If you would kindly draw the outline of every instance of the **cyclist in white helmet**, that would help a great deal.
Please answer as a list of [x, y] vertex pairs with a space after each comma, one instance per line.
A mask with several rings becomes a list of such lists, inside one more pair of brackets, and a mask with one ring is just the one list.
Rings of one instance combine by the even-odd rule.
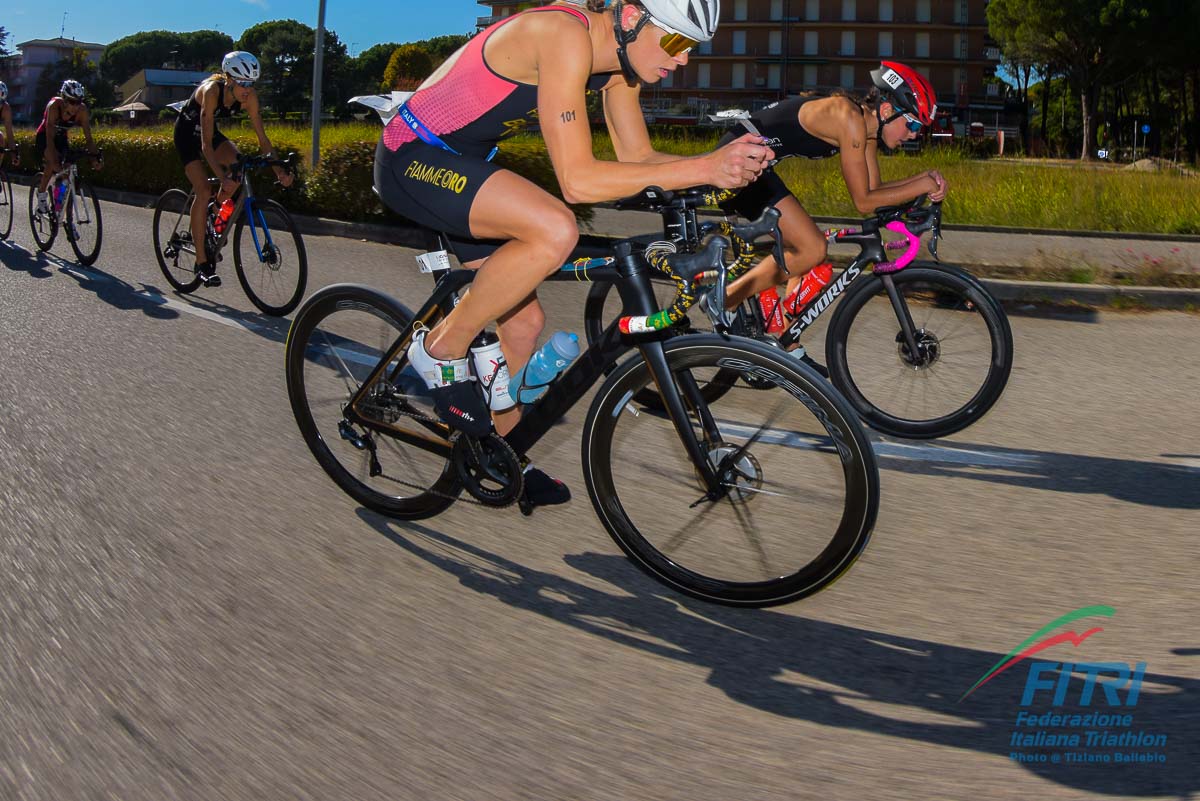
[[[273, 148], [263, 126], [257, 95], [253, 85], [261, 73], [259, 62], [253, 54], [243, 51], [234, 51], [224, 55], [220, 72], [203, 81], [193, 93], [181, 111], [174, 128], [174, 141], [188, 179], [196, 195], [190, 218], [193, 243], [203, 243], [207, 210], [211, 195], [208, 182], [209, 170], [222, 179], [217, 198], [218, 204], [237, 190], [238, 184], [230, 175], [230, 167], [237, 159], [238, 149], [216, 126], [216, 119], [230, 118], [242, 108], [246, 111], [254, 128], [262, 153], [273, 154]], [[215, 273], [215, 265], [208, 263], [202, 246], [197, 246], [196, 271], [207, 287], [220, 286], [221, 280]], [[276, 166], [275, 173], [285, 187], [292, 183], [291, 174]]]
[[[61, 156], [68, 148], [68, 132], [71, 127], [80, 126], [84, 133], [87, 150], [94, 155], [98, 152], [95, 145], [90, 127], [90, 114], [84, 101], [86, 89], [79, 81], [68, 79], [61, 84], [59, 93], [47, 103], [42, 120], [37, 130], [35, 140], [35, 152], [42, 157], [44, 167], [37, 195], [39, 211], [46, 213], [50, 210], [47, 189], [51, 177], [62, 169]], [[102, 167], [97, 161], [97, 169]]]
[[[385, 129], [376, 152], [375, 186], [393, 211], [451, 236], [459, 259], [481, 271], [463, 301], [429, 333], [419, 333], [408, 355], [430, 386], [438, 412], [450, 425], [477, 433], [493, 426], [486, 403], [467, 383], [466, 357], [471, 340], [490, 322], [499, 321], [499, 337], [511, 374], [517, 374], [532, 354], [546, 319], [536, 297], [537, 286], [568, 259], [580, 232], [568, 205], [523, 177], [489, 160], [500, 139], [537, 121], [565, 201], [589, 204], [631, 195], [652, 184], [671, 190], [707, 183], [726, 188], [741, 187], [757, 178], [772, 155], [759, 137], [748, 134], [712, 153], [686, 158], [654, 151], [639, 102], [640, 84], [655, 84], [688, 62], [688, 50], [716, 33], [719, 0], [618, 0], [609, 11], [597, 0], [584, 8], [561, 3], [519, 12], [481, 31], [427, 78]], [[602, 91], [605, 119], [619, 161], [600, 160], [593, 155], [586, 91]], [[561, 503], [570, 496], [560, 482], [526, 471], [526, 484], [532, 503]], [[520, 419], [516, 408], [495, 415], [496, 431], [506, 434]]]
[[[13, 130], [11, 105], [7, 102], [8, 94], [8, 88], [4, 82], [0, 80], [0, 119], [3, 123], [3, 131], [0, 131], [0, 149], [15, 145], [16, 141]], [[19, 165], [19, 155], [15, 150], [12, 155], [14, 165]], [[0, 166], [4, 161], [8, 153], [0, 153]]]

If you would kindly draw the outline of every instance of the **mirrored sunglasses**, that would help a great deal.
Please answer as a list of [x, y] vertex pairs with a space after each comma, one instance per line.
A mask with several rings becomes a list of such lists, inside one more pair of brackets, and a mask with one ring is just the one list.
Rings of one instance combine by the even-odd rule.
[[693, 48], [698, 45], [697, 41], [676, 33], [668, 33], [660, 38], [660, 46], [668, 55], [674, 57], [688, 52]]
[[252, 80], [247, 80], [233, 79], [235, 84], [239, 86], [244, 88], [248, 88], [253, 87], [255, 82]]
[[909, 131], [915, 133], [919, 133], [923, 127], [923, 123], [906, 113], [901, 114], [906, 122], [906, 126]]

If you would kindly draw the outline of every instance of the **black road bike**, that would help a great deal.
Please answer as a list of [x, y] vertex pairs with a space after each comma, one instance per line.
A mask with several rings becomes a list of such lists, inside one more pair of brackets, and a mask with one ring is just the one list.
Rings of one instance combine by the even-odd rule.
[[[447, 315], [475, 272], [449, 268], [445, 240], [437, 237], [434, 294], [414, 311], [372, 288], [346, 284], [327, 287], [309, 298], [295, 315], [286, 343], [286, 376], [290, 403], [302, 436], [319, 464], [340, 488], [364, 506], [394, 518], [420, 519], [439, 514], [460, 498], [493, 508], [523, 501], [520, 458], [601, 380], [582, 426], [581, 448], [583, 476], [595, 513], [617, 544], [642, 570], [678, 591], [709, 601], [736, 606], [767, 606], [796, 600], [824, 588], [850, 567], [866, 545], [879, 507], [879, 478], [874, 452], [852, 408], [818, 373], [775, 347], [746, 338], [717, 334], [677, 336], [672, 328], [629, 338], [615, 320], [524, 414], [508, 436], [472, 437], [453, 430], [436, 417], [424, 383], [405, 356], [414, 333]], [[618, 242], [607, 256], [577, 259], [549, 280], [603, 281], [616, 287], [626, 316], [642, 321], [659, 313], [649, 277], [654, 264], [684, 278], [690, 294], [696, 283], [721, 274], [729, 239], [718, 235], [697, 253], [645, 258], [634, 241]], [[777, 213], [774, 218], [736, 231], [749, 238], [773, 228]], [[646, 392], [657, 395], [659, 410], [644, 409], [631, 399]], [[727, 390], [711, 401], [699, 389], [725, 382]]]
[[[907, 205], [880, 208], [858, 228], [829, 231], [830, 242], [856, 244], [861, 250], [848, 266], [789, 319], [787, 328], [777, 337], [768, 334], [758, 297], [752, 297], [735, 310], [723, 313], [722, 302], [707, 302], [708, 319], [691, 322], [773, 343], [790, 352], [824, 312], [834, 306], [826, 334], [825, 349], [826, 368], [805, 354], [803, 360], [830, 378], [867, 424], [885, 434], [909, 438], [941, 438], [973, 424], [991, 409], [1006, 387], [1013, 360], [1013, 335], [1004, 310], [975, 277], [960, 268], [938, 262], [914, 262], [922, 234], [931, 233], [930, 252], [937, 258], [941, 204], [926, 205], [924, 195]], [[663, 243], [680, 252], [694, 252], [711, 233], [728, 226], [728, 222], [698, 222], [697, 209], [722, 199], [701, 187], [677, 192], [652, 191], [623, 201], [619, 206], [660, 212], [664, 221]], [[597, 339], [614, 313], [610, 286], [599, 282], [590, 289], [585, 312], [585, 330], [589, 343]], [[884, 241], [886, 231], [905, 236], [905, 241]], [[886, 250], [906, 251], [890, 261]], [[776, 246], [777, 261], [784, 263]]]
[[[218, 233], [217, 205], [210, 202], [205, 229], [206, 262], [215, 266], [222, 258], [221, 251], [232, 234], [234, 262], [239, 281], [248, 298], [260, 311], [273, 316], [283, 316], [295, 309], [304, 295], [307, 277], [307, 255], [301, 235], [287, 210], [275, 200], [258, 198], [254, 193], [249, 173], [252, 169], [279, 166], [289, 170], [294, 169], [294, 154], [283, 160], [254, 155], [239, 155], [233, 167], [233, 177], [241, 184], [232, 197], [237, 206]], [[196, 193], [173, 188], [166, 191], [156, 202], [153, 221], [153, 235], [155, 254], [164, 277], [180, 293], [191, 293], [203, 283], [194, 268], [197, 250], [190, 229], [190, 213]], [[210, 178], [214, 197], [218, 179]]]

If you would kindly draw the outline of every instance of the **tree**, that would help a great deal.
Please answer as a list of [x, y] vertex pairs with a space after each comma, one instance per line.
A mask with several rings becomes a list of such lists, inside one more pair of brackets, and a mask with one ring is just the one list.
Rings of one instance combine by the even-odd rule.
[[74, 79], [83, 84], [87, 91], [87, 102], [91, 108], [111, 107], [115, 102], [115, 93], [111, 82], [101, 77], [96, 65], [88, 60], [87, 51], [81, 48], [75, 48], [70, 57], [42, 70], [35, 87], [35, 109], [43, 109], [50, 99], [57, 94], [64, 79]]
[[6, 41], [9, 35], [6, 29], [2, 26], [0, 26], [0, 56], [8, 55], [6, 44]]
[[392, 53], [385, 71], [382, 87], [385, 91], [395, 89], [415, 89], [417, 85], [433, 71], [433, 61], [427, 52], [416, 45], [408, 44], [398, 48]]
[[[282, 114], [288, 111], [306, 110], [311, 94], [315, 32], [313, 28], [294, 20], [275, 20], [257, 24], [245, 30], [237, 43], [237, 48], [249, 51], [258, 57], [263, 71], [259, 92], [265, 104]], [[328, 104], [338, 104], [344, 99], [349, 78], [347, 67], [348, 59], [345, 46], [333, 31], [327, 30], [324, 37], [323, 98]]]
[[100, 62], [100, 69], [112, 82], [122, 84], [142, 69], [169, 66], [181, 69], [202, 70], [219, 64], [223, 54], [233, 49], [233, 38], [218, 31], [206, 30], [185, 33], [157, 30], [136, 33], [118, 40], [106, 46]]
[[351, 89], [357, 93], [374, 92], [382, 83], [389, 59], [394, 51], [402, 45], [398, 43], [385, 43], [375, 45], [365, 50], [353, 59], [352, 78], [352, 84]]
[[470, 37], [466, 35], [443, 35], [412, 43], [429, 54], [434, 63], [435, 68], [468, 41]]
[[988, 7], [989, 31], [994, 38], [1013, 47], [1011, 52], [1034, 63], [1053, 65], [1065, 76], [1079, 98], [1082, 121], [1082, 159], [1093, 159], [1094, 117], [1100, 87], [1132, 75], [1141, 67], [1140, 38], [1149, 29], [1150, 4], [1156, 0], [993, 0]]

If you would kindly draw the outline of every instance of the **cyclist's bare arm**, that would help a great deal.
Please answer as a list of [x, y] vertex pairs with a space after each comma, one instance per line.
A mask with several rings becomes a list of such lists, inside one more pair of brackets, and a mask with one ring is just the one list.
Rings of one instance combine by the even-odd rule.
[[651, 143], [640, 103], [640, 84], [630, 87], [620, 76], [616, 76], [603, 91], [603, 106], [606, 125], [610, 133], [617, 160], [623, 162], [660, 163], [679, 160], [680, 156], [656, 151]]
[[[261, 115], [261, 110], [257, 93], [252, 89], [249, 93], [243, 107], [250, 119], [260, 146], [260, 150], [264, 155], [271, 156], [275, 155], [273, 146], [266, 132]], [[278, 180], [285, 185], [290, 185], [292, 181], [291, 175], [281, 167], [277, 166], [273, 168]]]
[[921, 194], [937, 190], [937, 185], [925, 174], [901, 181], [880, 183], [876, 140], [868, 141], [861, 113], [848, 113], [844, 118], [841, 138], [840, 161], [843, 176], [855, 206], [861, 213], [868, 214], [877, 208], [906, 202]]
[[573, 203], [597, 202], [625, 197], [651, 185], [674, 189], [703, 184], [711, 184], [726, 188], [743, 186], [756, 176], [764, 158], [770, 158], [769, 149], [747, 142], [736, 142], [705, 156], [660, 163], [623, 163], [598, 160], [594, 157], [584, 89], [591, 70], [591, 47], [587, 31], [570, 19], [553, 20], [557, 28], [552, 35], [537, 37], [538, 109], [543, 137], [565, 199]]
[[90, 113], [86, 106], [81, 105], [77, 116], [77, 120], [83, 131], [85, 138], [86, 149], [91, 153], [95, 154], [97, 151], [90, 126]]

